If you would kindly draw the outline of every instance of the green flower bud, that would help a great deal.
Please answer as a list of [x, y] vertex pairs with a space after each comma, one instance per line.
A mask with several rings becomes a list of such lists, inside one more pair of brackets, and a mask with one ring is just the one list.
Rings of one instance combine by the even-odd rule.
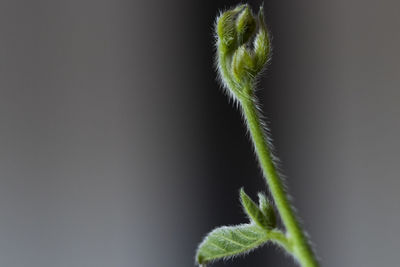
[[277, 221], [275, 212], [273, 206], [269, 201], [264, 194], [260, 193], [258, 194], [259, 198], [259, 207], [266, 219], [266, 225], [268, 229], [272, 229], [276, 228], [277, 224]]
[[259, 12], [258, 18], [259, 24], [259, 29], [253, 42], [254, 52], [256, 71], [258, 72], [263, 68], [265, 64], [268, 60], [270, 55], [270, 42], [268, 34], [268, 31], [266, 30], [262, 7]]
[[238, 37], [237, 31], [235, 25], [236, 18], [238, 13], [243, 9], [243, 4], [233, 9], [225, 12], [221, 14], [217, 20], [217, 35], [220, 42], [220, 47], [223, 51], [221, 52], [227, 52], [236, 48], [237, 46], [237, 35]]
[[240, 82], [244, 80], [244, 79], [249, 80], [253, 78], [254, 77], [255, 63], [254, 59], [251, 54], [249, 50], [244, 46], [240, 46], [234, 53], [233, 57], [232, 58], [232, 72], [236, 82]]
[[238, 15], [236, 22], [236, 28], [238, 35], [238, 40], [240, 44], [244, 44], [247, 43], [252, 36], [256, 28], [256, 21], [251, 11], [247, 5], [242, 12]]

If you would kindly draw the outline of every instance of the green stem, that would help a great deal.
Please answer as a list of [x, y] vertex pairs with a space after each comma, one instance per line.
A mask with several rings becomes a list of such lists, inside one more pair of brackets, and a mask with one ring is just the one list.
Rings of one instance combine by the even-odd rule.
[[293, 249], [293, 245], [291, 242], [282, 231], [273, 229], [275, 230], [273, 230], [269, 231], [267, 235], [270, 240], [275, 243], [279, 245], [283, 248], [289, 253], [294, 253]]
[[305, 235], [302, 230], [288, 199], [288, 196], [284, 189], [283, 183], [279, 176], [275, 165], [272, 158], [272, 154], [268, 145], [265, 132], [261, 122], [260, 117], [257, 111], [255, 101], [250, 98], [240, 98], [240, 101], [251, 136], [259, 162], [278, 211], [280, 215], [287, 232], [288, 238], [292, 243], [293, 247], [293, 251], [291, 252], [298, 260], [303, 267], [317, 267], [318, 263]]

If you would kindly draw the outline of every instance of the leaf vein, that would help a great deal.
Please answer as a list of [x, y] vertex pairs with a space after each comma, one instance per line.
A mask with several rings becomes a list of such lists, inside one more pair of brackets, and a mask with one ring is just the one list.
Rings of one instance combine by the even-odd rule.
[[238, 233], [242, 236], [248, 240], [253, 240], [255, 241], [259, 238], [257, 237], [253, 237], [249, 236], [244, 233], [243, 233], [241, 229], [238, 229], [237, 233]]
[[242, 247], [246, 247], [244, 245], [230, 238], [226, 237], [222, 235], [221, 234], [220, 238], [224, 239], [230, 242], [238, 245]]
[[209, 241], [210, 244], [215, 247], [219, 249], [224, 251], [225, 252], [230, 252], [228, 251], [223, 247], [219, 245], [219, 244], [212, 241]]

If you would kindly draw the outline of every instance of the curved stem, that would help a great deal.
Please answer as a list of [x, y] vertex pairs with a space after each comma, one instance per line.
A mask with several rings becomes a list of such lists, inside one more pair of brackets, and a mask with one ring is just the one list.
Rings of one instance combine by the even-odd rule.
[[244, 114], [245, 119], [248, 126], [258, 159], [270, 191], [287, 232], [288, 238], [292, 243], [293, 247], [293, 251], [288, 251], [295, 256], [303, 267], [317, 267], [318, 263], [312, 250], [301, 228], [288, 199], [288, 196], [284, 189], [283, 183], [279, 176], [275, 165], [273, 161], [272, 154], [268, 145], [265, 132], [261, 122], [260, 117], [257, 111], [255, 101], [248, 98], [241, 98], [240, 101]]

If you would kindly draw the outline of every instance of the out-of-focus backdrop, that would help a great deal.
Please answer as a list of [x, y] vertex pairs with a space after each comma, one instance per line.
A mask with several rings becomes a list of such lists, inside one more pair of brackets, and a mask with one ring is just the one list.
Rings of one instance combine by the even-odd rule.
[[[219, 225], [246, 222], [238, 200], [238, 189], [243, 186], [253, 196], [265, 187], [239, 114], [227, 100], [217, 84], [213, 67], [213, 23], [218, 10], [234, 5], [239, 1], [208, 1], [48, 0], [1, 0], [0, 8], [0, 266], [15, 267], [168, 267], [193, 266], [196, 245], [208, 231]], [[398, 266], [400, 211], [400, 122], [400, 33], [399, 1], [390, 0], [286, 1], [264, 1], [266, 17], [273, 36], [274, 55], [269, 69], [261, 83], [258, 94], [269, 123], [295, 205], [314, 243], [323, 267], [345, 266], [360, 267]], [[213, 266], [296, 266], [293, 262], [272, 246], [266, 246], [243, 258]], [[255, 9], [262, 2], [251, 1]]]

